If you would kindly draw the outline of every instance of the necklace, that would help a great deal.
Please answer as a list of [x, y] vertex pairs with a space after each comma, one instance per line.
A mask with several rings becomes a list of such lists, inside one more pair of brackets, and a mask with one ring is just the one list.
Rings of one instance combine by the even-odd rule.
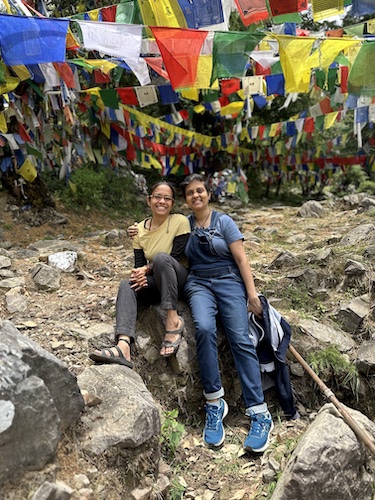
[[212, 211], [210, 209], [207, 215], [203, 221], [204, 222], [199, 222], [196, 216], [195, 218], [196, 222], [199, 226], [200, 228], [204, 228], [205, 225], [208, 219], [211, 214]]
[[[164, 223], [165, 221], [160, 225], [156, 227], [152, 228], [153, 217], [152, 217], [148, 220], [150, 220], [149, 225], [149, 231], [155, 231], [161, 227]], [[169, 233], [170, 223], [170, 221], [171, 213], [168, 217], [167, 229], [166, 232]]]

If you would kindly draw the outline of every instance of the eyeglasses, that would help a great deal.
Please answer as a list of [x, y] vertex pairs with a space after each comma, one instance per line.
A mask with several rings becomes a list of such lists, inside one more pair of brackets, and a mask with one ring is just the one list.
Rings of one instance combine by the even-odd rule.
[[154, 195], [150, 195], [149, 198], [152, 198], [156, 200], [157, 201], [161, 201], [163, 198], [166, 202], [170, 202], [173, 201], [174, 198], [168, 195], [164, 196], [160, 194], [156, 194]]

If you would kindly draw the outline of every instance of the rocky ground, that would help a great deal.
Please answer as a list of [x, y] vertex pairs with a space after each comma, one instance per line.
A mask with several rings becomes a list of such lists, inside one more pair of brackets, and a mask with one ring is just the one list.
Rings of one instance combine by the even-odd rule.
[[[133, 220], [114, 220], [99, 213], [87, 212], [78, 214], [58, 205], [58, 216], [52, 212], [43, 224], [33, 227], [34, 214], [12, 209], [6, 196], [0, 193], [1, 242], [8, 242], [22, 250], [35, 241], [45, 239], [65, 239], [81, 246], [78, 268], [74, 273], [63, 273], [60, 290], [50, 293], [38, 291], [29, 274], [38, 259], [25, 258], [21, 250], [18, 258], [12, 260], [12, 271], [26, 279], [25, 294], [28, 306], [27, 312], [11, 314], [7, 309], [4, 300], [0, 301], [1, 318], [12, 320], [20, 331], [65, 362], [76, 375], [92, 362], [87, 358], [90, 347], [80, 332], [104, 323], [114, 323], [115, 301], [119, 281], [127, 275], [132, 265], [131, 242], [126, 238], [116, 246], [105, 246], [104, 235], [113, 229], [125, 229]], [[243, 454], [241, 445], [247, 432], [247, 419], [243, 417], [242, 409], [232, 409], [226, 420], [227, 437], [225, 445], [216, 452], [203, 447], [201, 437], [203, 412], [201, 407], [194, 416], [177, 419], [186, 428], [174, 457], [165, 457], [165, 467], [170, 473], [172, 484], [169, 499], [182, 498], [180, 492], [184, 491], [184, 498], [233, 500], [269, 498], [279, 473], [278, 464], [282, 467], [319, 407], [296, 401], [302, 418], [295, 421], [282, 420], [277, 402], [271, 395], [267, 398], [276, 423], [269, 450], [261, 457]], [[253, 236], [245, 243], [257, 280], [258, 291], [266, 292], [270, 284], [263, 272], [281, 250], [289, 250], [294, 253], [307, 252], [312, 245], [322, 245], [332, 236], [345, 234], [351, 228], [361, 223], [372, 222], [371, 216], [327, 205], [326, 215], [322, 219], [301, 218], [297, 216], [297, 208], [282, 206], [254, 206], [242, 208], [225, 204], [218, 208], [241, 216], [243, 233]], [[63, 481], [72, 487], [93, 489], [96, 493], [88, 493], [89, 498], [122, 499], [121, 486], [121, 468], [117, 463], [110, 467], [99, 459], [93, 460], [80, 452], [79, 424], [64, 435], [55, 461], [42, 471], [32, 472], [6, 485], [0, 497], [8, 500], [28, 499], [44, 480]], [[281, 311], [293, 325], [301, 313], [292, 307]], [[147, 387], [158, 401], [159, 394], [149, 376]], [[159, 400], [162, 409], [173, 410], [175, 402]], [[325, 311], [329, 310], [339, 299], [332, 295], [325, 305]], [[135, 356], [135, 369], [143, 376], [148, 368], [138, 364]], [[168, 373], [169, 365], [163, 360], [161, 368]]]

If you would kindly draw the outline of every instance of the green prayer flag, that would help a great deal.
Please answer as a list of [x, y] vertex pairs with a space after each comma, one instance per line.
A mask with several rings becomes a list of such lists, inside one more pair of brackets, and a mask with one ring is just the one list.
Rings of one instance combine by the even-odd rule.
[[284, 15], [276, 16], [271, 18], [273, 24], [294, 23], [301, 23], [302, 20], [300, 15], [297, 11], [296, 13], [282, 14]]
[[375, 58], [375, 42], [366, 41], [363, 44], [354, 61], [349, 73], [348, 82], [348, 92], [356, 95], [373, 96], [375, 95], [375, 66], [374, 62]]
[[211, 86], [217, 78], [223, 78], [242, 77], [245, 73], [246, 64], [249, 59], [249, 55], [266, 35], [263, 33], [233, 32], [215, 32], [213, 46], [213, 67], [211, 77]]
[[115, 89], [102, 89], [104, 90], [100, 90], [100, 95], [102, 99], [105, 106], [109, 108], [116, 109], [120, 108], [119, 107], [119, 101], [118, 94]]
[[35, 156], [42, 161], [43, 161], [43, 156], [41, 151], [36, 148], [32, 146], [27, 142], [26, 143], [26, 148], [27, 154]]

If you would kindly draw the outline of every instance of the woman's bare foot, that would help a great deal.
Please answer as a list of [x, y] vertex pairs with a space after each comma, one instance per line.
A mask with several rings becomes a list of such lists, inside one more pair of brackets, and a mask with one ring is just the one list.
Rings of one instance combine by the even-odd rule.
[[176, 316], [176, 320], [175, 318], [172, 319], [167, 317], [166, 322], [166, 330], [164, 340], [161, 347], [160, 355], [164, 357], [168, 357], [173, 355], [177, 353], [182, 337], [182, 333], [185, 325], [184, 320], [181, 316]]

